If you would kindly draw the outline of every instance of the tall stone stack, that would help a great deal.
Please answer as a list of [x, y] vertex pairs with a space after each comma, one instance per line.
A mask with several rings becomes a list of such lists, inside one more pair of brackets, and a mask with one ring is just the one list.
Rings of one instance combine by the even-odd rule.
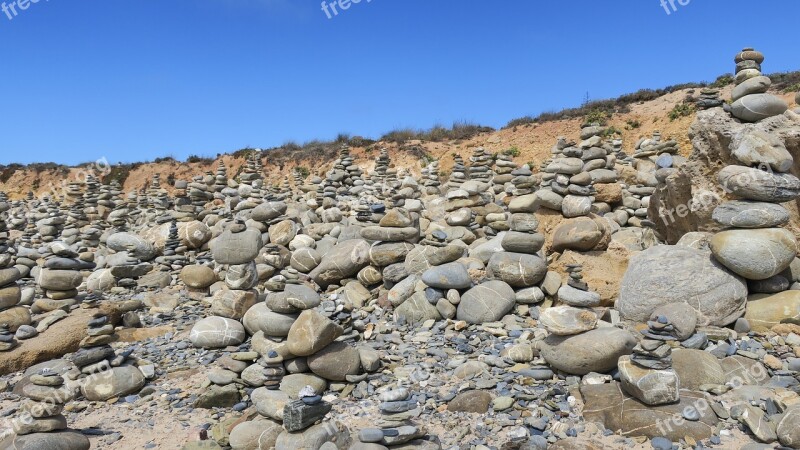
[[54, 242], [49, 247], [49, 253], [46, 257], [45, 263], [39, 274], [38, 280], [39, 286], [44, 292], [46, 298], [36, 300], [31, 310], [35, 313], [43, 311], [47, 312], [59, 309], [68, 311], [73, 305], [77, 304], [78, 288], [83, 282], [82, 270], [91, 270], [95, 268], [95, 263], [79, 259], [79, 254], [62, 242]]
[[781, 227], [789, 222], [789, 212], [780, 204], [792, 201], [800, 197], [800, 180], [789, 172], [793, 166], [793, 159], [780, 138], [773, 134], [751, 127], [746, 127], [733, 136], [730, 144], [731, 154], [741, 165], [731, 165], [724, 168], [718, 173], [718, 180], [723, 189], [733, 199], [718, 206], [712, 213], [713, 220], [727, 229], [714, 235], [710, 241], [710, 248], [715, 258], [733, 272], [749, 281], [752, 289], [772, 293], [787, 289], [791, 281], [781, 274], [796, 257], [797, 245], [793, 232]]
[[484, 147], [478, 147], [473, 151], [473, 155], [470, 157], [469, 178], [472, 180], [476, 180], [488, 184], [492, 180], [493, 174], [492, 170], [493, 160], [493, 156], [485, 151]]
[[263, 169], [260, 156], [260, 152], [253, 152], [249, 157], [242, 172], [239, 176], [238, 194], [242, 201], [235, 206], [235, 211], [239, 211], [251, 209], [263, 202], [263, 195], [262, 191], [263, 185], [263, 179], [262, 175]]
[[261, 232], [255, 228], [248, 228], [242, 220], [238, 219], [227, 226], [225, 231], [211, 243], [211, 251], [215, 262], [224, 267], [226, 289], [221, 289], [214, 293], [212, 300], [211, 313], [232, 320], [241, 320], [245, 313], [258, 300], [258, 292], [254, 289], [259, 279], [257, 267], [254, 261], [262, 246]]
[[[667, 315], [655, 314], [648, 323], [648, 329], [642, 331], [644, 338], [633, 349], [633, 355], [619, 357], [618, 368], [622, 389], [627, 393], [645, 404], [653, 406], [680, 402], [680, 380], [672, 365], [672, 348], [668, 342], [677, 340], [679, 336], [684, 330], [678, 329], [671, 322]], [[676, 308], [685, 315], [679, 319], [684, 323], [688, 321], [694, 323], [695, 313], [687, 304]], [[691, 325], [692, 333], [695, 325]]]
[[744, 122], [756, 122], [774, 116], [782, 114], [789, 108], [783, 98], [767, 93], [772, 84], [770, 78], [763, 75], [761, 71], [761, 65], [765, 59], [763, 54], [751, 48], [745, 48], [735, 56], [736, 70], [735, 80], [736, 86], [731, 94], [733, 102], [730, 107], [731, 114]]
[[[543, 183], [545, 190], [551, 190], [556, 196], [542, 192], [538, 196], [543, 200], [542, 205], [550, 209], [560, 210], [564, 216], [570, 218], [586, 216], [590, 213], [595, 192], [593, 187], [591, 174], [584, 170], [585, 163], [582, 158], [585, 152], [591, 156], [599, 156], [601, 150], [605, 157], [605, 152], [600, 148], [598, 152], [590, 149], [601, 142], [598, 135], [592, 135], [579, 146], [572, 143], [564, 143], [560, 139], [553, 150], [556, 152], [553, 159], [544, 170]], [[584, 129], [582, 136], [586, 133]]]
[[21, 325], [26, 325], [30, 323], [30, 316], [25, 307], [17, 307], [22, 297], [21, 289], [17, 282], [22, 276], [18, 268], [14, 267], [14, 260], [8, 244], [8, 234], [4, 220], [0, 215], [0, 323], [10, 327], [0, 339], [0, 351], [12, 350], [16, 344], [13, 333]]
[[507, 190], [515, 176], [511, 173], [518, 167], [513, 161], [511, 156], [503, 153], [497, 155], [495, 163], [495, 174], [493, 178], [494, 190], [495, 194], [498, 194]]
[[223, 191], [228, 185], [227, 169], [223, 161], [220, 160], [217, 167], [214, 178], [214, 185], [213, 189], [215, 198], [221, 199], [223, 198], [222, 193]]
[[192, 211], [191, 217], [185, 220], [193, 220], [197, 217], [198, 213], [203, 211], [207, 203], [212, 202], [214, 198], [213, 183], [213, 176], [209, 175], [204, 176], [195, 176], [190, 184], [188, 193], [191, 201]]
[[441, 185], [439, 170], [439, 161], [437, 160], [432, 162], [422, 170], [423, 184], [426, 195], [440, 195], [441, 193], [440, 187]]
[[448, 190], [452, 190], [459, 189], [463, 183], [468, 180], [467, 175], [467, 168], [465, 165], [463, 160], [460, 155], [457, 154], [453, 156], [454, 162], [448, 182], [446, 186]]

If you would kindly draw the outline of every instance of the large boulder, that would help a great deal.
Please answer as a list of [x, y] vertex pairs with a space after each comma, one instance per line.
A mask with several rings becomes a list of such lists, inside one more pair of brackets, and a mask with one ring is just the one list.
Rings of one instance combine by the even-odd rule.
[[735, 101], [731, 106], [731, 111], [734, 116], [739, 119], [746, 122], [756, 122], [774, 116], [780, 115], [787, 111], [788, 105], [782, 98], [768, 93], [755, 94], [747, 95]]
[[554, 231], [552, 245], [552, 251], [558, 252], [562, 252], [566, 250], [587, 251], [594, 250], [602, 250], [606, 248], [610, 239], [610, 230], [604, 220], [606, 219], [595, 217], [578, 217], [565, 220], [558, 225]]
[[324, 288], [345, 278], [354, 276], [365, 266], [369, 263], [369, 257], [370, 245], [364, 239], [352, 239], [338, 243], [333, 249], [325, 254], [317, 267], [308, 274], [318, 285]]
[[208, 348], [222, 348], [241, 344], [246, 339], [246, 333], [244, 327], [239, 321], [227, 318], [215, 316], [211, 316], [196, 322], [191, 331], [189, 338], [195, 347]]
[[784, 271], [794, 259], [797, 254], [797, 244], [792, 232], [782, 228], [766, 228], [764, 229], [742, 230], [729, 230], [718, 233], [710, 240], [710, 248], [715, 258], [726, 267], [738, 275], [751, 280], [764, 280]]
[[733, 322], [744, 313], [747, 296], [747, 285], [743, 279], [729, 272], [707, 252], [679, 246], [659, 245], [646, 250], [632, 257], [622, 282], [617, 307], [624, 318], [640, 322], [646, 322], [654, 310], [660, 306], [671, 303], [686, 303], [696, 312], [699, 325], [725, 326]]
[[774, 294], [755, 294], [748, 297], [747, 308], [744, 318], [747, 319], [752, 331], [761, 332], [767, 331], [774, 326], [782, 322], [792, 322], [800, 320], [800, 291], [794, 290], [790, 290]]
[[[605, 428], [620, 431], [622, 435], [630, 437], [642, 436], [650, 438], [665, 437], [669, 440], [677, 442], [688, 436], [696, 440], [706, 439], [715, 434], [718, 418], [710, 407], [701, 408], [697, 405], [708, 405], [704, 393], [685, 390], [680, 391], [680, 399], [678, 403], [656, 406], [646, 405], [623, 392], [619, 383], [613, 382], [604, 384], [585, 384], [580, 387], [584, 405], [583, 411], [584, 421], [603, 423]], [[691, 411], [696, 410], [699, 415], [699, 421], [684, 420], [683, 411]]]
[[487, 275], [503, 281], [509, 285], [516, 288], [521, 288], [533, 286], [539, 284], [543, 279], [547, 272], [547, 263], [540, 256], [518, 253], [501, 252], [495, 254], [491, 257], [487, 266]]
[[145, 239], [135, 234], [124, 232], [119, 232], [113, 234], [108, 237], [106, 244], [110, 249], [116, 252], [127, 252], [132, 256], [143, 261], [149, 261], [156, 257], [157, 252], [153, 245]]
[[571, 336], [548, 336], [543, 342], [540, 351], [542, 356], [549, 365], [564, 372], [575, 375], [583, 375], [593, 372], [606, 373], [616, 368], [620, 357], [631, 353], [637, 342], [635, 337], [629, 332], [618, 328], [609, 327], [607, 328], [599, 328], [583, 333]]
[[345, 381], [348, 375], [356, 375], [360, 373], [361, 369], [360, 356], [358, 350], [343, 342], [334, 342], [313, 355], [308, 356], [307, 362], [309, 367], [314, 374], [331, 381]]
[[87, 378], [86, 382], [81, 389], [85, 398], [90, 401], [105, 401], [113, 397], [119, 397], [138, 392], [145, 385], [145, 378], [142, 373], [137, 367], [131, 366], [124, 366], [120, 367], [115, 367]]
[[262, 246], [262, 238], [261, 233], [258, 229], [252, 228], [248, 228], [241, 232], [234, 233], [229, 230], [224, 231], [221, 235], [214, 239], [209, 244], [213, 258], [219, 264], [243, 264], [248, 263], [254, 260]]
[[323, 349], [344, 333], [342, 327], [325, 317], [315, 310], [306, 310], [301, 313], [296, 321], [292, 325], [289, 331], [286, 343], [289, 351], [296, 356], [306, 356], [311, 355]]
[[673, 364], [673, 368], [678, 374], [682, 388], [695, 390], [700, 388], [703, 384], [723, 384], [727, 381], [725, 378], [725, 373], [718, 359], [710, 353], [700, 350], [679, 348], [672, 351]]
[[500, 320], [508, 313], [512, 310], [515, 304], [515, 295], [514, 291], [507, 283], [497, 280], [491, 280], [474, 287], [462, 295], [457, 310], [457, 318], [466, 322], [476, 324]]
[[420, 324], [428, 320], [440, 320], [441, 316], [437, 308], [429, 302], [423, 292], [417, 292], [395, 308], [395, 319], [401, 319], [411, 325], [415, 325]]
[[744, 199], [777, 203], [789, 202], [800, 196], [800, 180], [792, 174], [772, 173], [754, 168], [735, 165], [731, 165], [722, 169], [718, 175], [719, 183], [725, 191], [731, 193]]

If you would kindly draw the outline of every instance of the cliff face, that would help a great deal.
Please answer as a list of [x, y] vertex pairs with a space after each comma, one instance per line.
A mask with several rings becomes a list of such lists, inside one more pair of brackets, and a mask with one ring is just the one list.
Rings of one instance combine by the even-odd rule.
[[[714, 208], [725, 199], [731, 199], [718, 183], [717, 176], [720, 170], [729, 165], [740, 164], [732, 155], [731, 145], [742, 134], [756, 130], [772, 134], [781, 140], [794, 158], [794, 165], [790, 172], [796, 176], [800, 174], [800, 115], [788, 110], [784, 115], [770, 118], [754, 124], [741, 123], [733, 118], [720, 107], [699, 112], [688, 131], [692, 146], [692, 151], [686, 163], [659, 185], [651, 200], [649, 213], [655, 223], [657, 232], [669, 243], [674, 243], [687, 232], [698, 231], [716, 232], [720, 227], [710, 218]], [[800, 237], [800, 217], [798, 213], [799, 203], [793, 202], [785, 205], [790, 210], [792, 218], [788, 228]]]

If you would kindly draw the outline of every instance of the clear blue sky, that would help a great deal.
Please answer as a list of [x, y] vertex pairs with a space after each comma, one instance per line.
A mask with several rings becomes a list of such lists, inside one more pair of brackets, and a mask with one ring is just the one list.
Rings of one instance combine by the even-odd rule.
[[182, 159], [191, 154], [211, 156], [249, 146], [267, 148], [291, 140], [332, 139], [340, 132], [375, 137], [400, 126], [420, 128], [466, 120], [500, 128], [511, 118], [579, 105], [587, 91], [592, 99], [612, 97], [642, 88], [656, 88], [681, 82], [711, 80], [734, 69], [733, 55], [744, 46], [754, 46], [766, 53], [765, 72], [800, 70], [798, 37], [799, 1], [691, 0], [668, 15], [657, 0], [549, 1], [363, 0], [329, 19], [316, 0], [38, 0], [11, 20], [0, 11], [0, 70], [3, 82], [0, 91], [0, 163], [53, 161], [70, 164], [106, 158], [110, 161], [139, 161], [169, 155]]

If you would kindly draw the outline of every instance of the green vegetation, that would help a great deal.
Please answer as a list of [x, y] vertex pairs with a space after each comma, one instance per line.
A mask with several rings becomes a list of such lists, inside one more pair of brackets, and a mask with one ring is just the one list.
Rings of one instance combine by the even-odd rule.
[[609, 118], [611, 114], [604, 110], [598, 109], [594, 109], [590, 111], [585, 115], [583, 126], [595, 124], [602, 126], [606, 125]]
[[514, 157], [518, 157], [520, 154], [520, 150], [516, 147], [515, 146], [510, 148], [503, 151], [502, 153], [509, 156]]
[[733, 84], [735, 80], [733, 74], [725, 74], [718, 77], [715, 82], [710, 85], [710, 87], [715, 88], [723, 88]]
[[669, 114], [668, 116], [671, 122], [679, 118], [689, 116], [693, 114], [696, 109], [694, 104], [685, 102], [677, 104]]
[[607, 128], [607, 129], [603, 131], [602, 136], [606, 138], [609, 138], [616, 135], [621, 135], [622, 131], [612, 126]]
[[310, 171], [307, 167], [303, 166], [297, 166], [295, 169], [300, 176], [304, 179], [305, 179], [310, 175]]
[[186, 162], [189, 163], [198, 163], [209, 164], [213, 162], [215, 158], [207, 157], [203, 157], [196, 155], [191, 155], [187, 158]]
[[410, 128], [397, 129], [389, 132], [382, 136], [381, 140], [388, 142], [400, 143], [401, 144], [412, 140], [416, 140], [432, 142], [456, 141], [469, 139], [479, 134], [494, 131], [492, 127], [487, 127], [467, 122], [456, 122], [449, 129], [440, 125], [435, 126], [427, 130], [414, 130]]
[[633, 119], [628, 119], [626, 122], [626, 129], [629, 130], [637, 129], [641, 127], [641, 123], [637, 120]]

